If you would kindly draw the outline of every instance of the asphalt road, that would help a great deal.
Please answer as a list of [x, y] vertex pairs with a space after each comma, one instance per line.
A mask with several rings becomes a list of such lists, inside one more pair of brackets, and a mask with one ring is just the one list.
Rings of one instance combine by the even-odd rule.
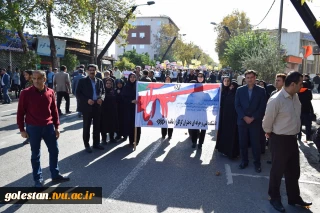
[[[276, 212], [268, 202], [268, 177], [271, 166], [265, 162], [271, 157], [268, 151], [262, 157], [262, 174], [255, 173], [251, 158], [249, 167], [243, 171], [238, 169], [239, 160], [230, 160], [214, 151], [215, 143], [215, 131], [208, 131], [201, 151], [191, 148], [191, 142], [187, 134], [187, 130], [175, 129], [173, 137], [171, 141], [161, 139], [160, 129], [143, 127], [141, 141], [135, 152], [129, 147], [127, 142], [105, 145], [105, 151], [95, 150], [91, 154], [85, 153], [82, 138], [82, 122], [75, 113], [68, 116], [61, 116], [61, 137], [59, 141], [59, 165], [61, 173], [70, 177], [72, 181], [60, 184], [58, 186], [98, 186], [103, 188], [103, 204], [90, 205], [86, 204], [78, 205], [67, 204], [45, 205], [6, 205], [0, 206], [0, 212], [77, 212], [137, 212], [141, 213], [158, 212], [204, 212], [227, 213], [245, 213]], [[28, 187], [33, 185], [30, 160], [30, 145], [22, 145], [23, 140], [18, 133], [16, 122], [16, 114], [17, 102], [10, 105], [0, 105], [0, 187], [24, 186]], [[320, 212], [320, 166], [315, 145], [311, 144], [300, 144], [301, 174], [300, 182], [301, 194], [304, 199], [311, 200], [314, 204], [310, 210], [288, 206], [284, 181], [282, 185], [283, 204], [289, 213], [308, 212]], [[48, 152], [43, 142], [41, 153], [41, 160], [46, 186], [52, 186], [48, 164]], [[320, 116], [320, 100], [314, 100], [314, 107]], [[75, 99], [71, 98], [71, 110], [75, 111]]]

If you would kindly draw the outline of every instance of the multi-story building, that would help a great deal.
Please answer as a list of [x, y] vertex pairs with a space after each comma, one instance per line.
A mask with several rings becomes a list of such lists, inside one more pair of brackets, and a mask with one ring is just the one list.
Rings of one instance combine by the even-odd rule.
[[172, 24], [179, 32], [179, 29], [175, 23], [174, 23], [170, 17], [166, 16], [150, 16], [146, 17], [138, 17], [134, 20], [130, 20], [129, 23], [136, 27], [129, 30], [127, 38], [127, 45], [124, 45], [125, 42], [120, 42], [120, 44], [116, 44], [115, 54], [115, 58], [118, 59], [118, 56], [123, 54], [126, 50], [127, 51], [134, 49], [140, 54], [143, 53], [148, 53], [151, 59], [156, 58], [156, 52], [154, 46], [157, 36], [160, 36], [159, 30], [160, 30], [162, 24]]
[[[296, 32], [290, 32], [286, 29], [282, 28], [281, 35], [281, 44], [284, 46], [287, 57], [286, 59], [287, 65], [286, 72], [294, 70], [303, 73], [309, 73], [311, 74], [320, 73], [320, 55], [311, 55], [304, 59], [305, 51], [304, 46], [317, 46], [316, 42], [310, 33]], [[271, 35], [276, 36], [278, 35], [278, 29], [271, 30], [258, 30], [261, 31], [267, 32]]]

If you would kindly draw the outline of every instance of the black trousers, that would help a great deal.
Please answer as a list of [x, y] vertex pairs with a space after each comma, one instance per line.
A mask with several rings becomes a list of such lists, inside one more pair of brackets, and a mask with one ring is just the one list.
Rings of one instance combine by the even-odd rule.
[[94, 105], [90, 106], [90, 110], [85, 110], [81, 113], [83, 113], [83, 139], [85, 147], [89, 147], [90, 133], [91, 122], [93, 125], [93, 144], [94, 146], [99, 145], [100, 141], [100, 130], [101, 110], [101, 106], [96, 103]]
[[250, 140], [251, 146], [254, 159], [254, 165], [257, 166], [261, 166], [260, 158], [261, 156], [261, 145], [260, 136], [261, 126], [257, 125], [253, 126], [254, 125], [238, 125], [239, 136], [240, 154], [242, 159], [242, 163], [248, 164], [247, 163], [249, 162], [248, 155], [248, 143], [250, 138]]
[[302, 134], [302, 127], [304, 124], [306, 131], [306, 140], [310, 141], [312, 140], [311, 136], [312, 138], [312, 123], [311, 114], [309, 113], [303, 113], [302, 111], [301, 115], [300, 120], [301, 118], [301, 124], [300, 131], [298, 135], [299, 140], [301, 140]]
[[70, 97], [68, 92], [57, 92], [57, 104], [58, 112], [61, 113], [61, 109], [60, 108], [62, 100], [62, 96], [65, 99], [66, 103], [65, 107], [66, 111], [67, 112], [71, 111], [69, 110], [70, 108]]
[[[137, 142], [136, 140], [137, 144], [138, 144], [140, 140], [141, 134], [141, 127], [136, 127], [137, 129]], [[132, 131], [129, 135], [129, 140], [130, 144], [133, 144], [134, 142], [134, 131]]]
[[300, 199], [300, 192], [299, 185], [298, 181], [300, 177], [299, 152], [296, 135], [277, 135], [272, 133], [270, 137], [270, 142], [272, 145], [272, 167], [270, 172], [269, 189], [269, 196], [274, 200], [281, 199], [280, 190], [281, 180], [284, 174], [285, 178], [285, 182], [288, 200], [295, 201]]
[[199, 144], [201, 144], [201, 146], [204, 142], [206, 131], [206, 130], [190, 129], [189, 134], [190, 132], [191, 136], [192, 143], [196, 144], [197, 143], [198, 135], [199, 133]]
[[166, 136], [168, 132], [168, 137], [170, 137], [171, 139], [173, 132], [173, 128], [161, 128], [162, 137], [164, 137], [162, 138], [166, 137]]

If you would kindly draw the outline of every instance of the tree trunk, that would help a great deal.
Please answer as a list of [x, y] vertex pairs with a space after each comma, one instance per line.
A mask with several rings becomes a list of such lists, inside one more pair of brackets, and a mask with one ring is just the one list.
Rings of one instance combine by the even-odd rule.
[[90, 44], [90, 63], [92, 63], [93, 64], [95, 60], [94, 59], [95, 51], [94, 53], [95, 46], [94, 39], [95, 41], [94, 37], [95, 33], [95, 13], [94, 11], [91, 15], [91, 29]]
[[29, 51], [27, 42], [22, 30], [17, 30], [17, 32], [21, 41], [22, 49], [23, 49], [23, 53], [27, 53]]
[[98, 15], [96, 29], [96, 38], [95, 53], [95, 63], [98, 64], [97, 58], [98, 54], [98, 44], [99, 32], [100, 24], [99, 26], [100, 22], [99, 24], [100, 18], [100, 11], [98, 8]]
[[48, 33], [50, 44], [51, 55], [52, 69], [57, 68], [58, 68], [58, 63], [56, 47], [55, 45], [54, 38], [52, 30], [51, 15], [51, 13], [52, 9], [48, 9], [46, 15], [47, 29], [48, 27]]

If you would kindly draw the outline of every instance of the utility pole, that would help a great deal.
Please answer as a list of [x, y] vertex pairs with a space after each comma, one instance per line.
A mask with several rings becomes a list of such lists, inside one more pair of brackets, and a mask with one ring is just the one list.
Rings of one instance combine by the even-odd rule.
[[280, 10], [279, 23], [278, 36], [279, 42], [278, 40], [279, 44], [279, 51], [281, 47], [281, 39], [282, 25], [283, 9], [283, 2], [285, 1], [281, 0], [280, 6]]

